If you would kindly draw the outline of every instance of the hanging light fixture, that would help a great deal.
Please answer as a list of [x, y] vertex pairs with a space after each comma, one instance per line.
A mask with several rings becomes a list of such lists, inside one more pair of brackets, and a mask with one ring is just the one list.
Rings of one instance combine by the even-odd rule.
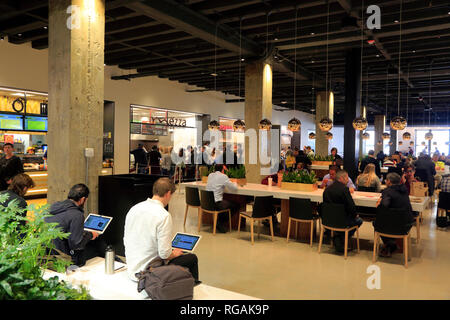
[[411, 134], [409, 132], [405, 132], [404, 134], [403, 132], [402, 138], [403, 136], [403, 140], [410, 140], [411, 138]]
[[[432, 109], [431, 98], [431, 87], [432, 83], [431, 79], [432, 75], [432, 65], [433, 61], [431, 61], [430, 66], [430, 76], [429, 85], [429, 127], [431, 126], [430, 121]], [[430, 130], [425, 135], [425, 140], [429, 141], [433, 139], [433, 135], [430, 128]]]
[[309, 133], [308, 137], [310, 137], [308, 138], [312, 140], [316, 139], [316, 134], [314, 132], [310, 132], [312, 133]]
[[[299, 131], [301, 126], [301, 121], [294, 117], [288, 121], [288, 130], [295, 132]], [[295, 46], [294, 53], [294, 70], [298, 70], [296, 68], [296, 50], [297, 30], [298, 9], [299, 8], [295, 7], [295, 37], [294, 44], [295, 42], [294, 48]], [[295, 115], [296, 99], [296, 71], [294, 74], [294, 103], [294, 113]]]
[[399, 144], [400, 147], [403, 143], [402, 141], [399, 141], [398, 145]]
[[[272, 126], [272, 124], [270, 120], [266, 118], [263, 118], [259, 123], [259, 129], [268, 131], [271, 130]], [[269, 13], [267, 13], [266, 16], [266, 54], [268, 51], [268, 21]], [[267, 72], [266, 69], [267, 65], [264, 68], [264, 73]], [[270, 70], [270, 67], [269, 68]]]
[[392, 146], [393, 144], [393, 142], [391, 141], [389, 141], [389, 146]]
[[382, 145], [383, 144], [381, 140], [380, 139], [377, 143], [377, 145]]
[[370, 134], [366, 132], [362, 134], [362, 139], [365, 140], [369, 140], [370, 138]]
[[433, 141], [433, 145], [436, 146], [437, 144], [436, 140], [434, 143]]
[[[330, 95], [328, 91], [328, 54], [329, 24], [329, 10], [330, 6], [328, 1], [327, 6], [328, 4], [327, 15], [327, 30], [326, 37], [327, 35], [326, 46], [326, 106], [328, 112], [329, 110], [329, 95]], [[324, 116], [319, 122], [319, 129], [326, 132], [332, 129], [333, 125], [333, 121], [331, 120], [329, 116]]]
[[397, 70], [398, 68], [398, 96], [397, 101], [398, 107], [398, 111], [397, 113], [398, 115], [391, 119], [390, 123], [390, 127], [394, 130], [402, 130], [406, 127], [407, 123], [407, 121], [404, 117], [400, 116], [400, 79], [401, 61], [402, 39], [402, 5], [403, 1], [401, 1], [400, 6], [400, 31], [399, 52], [399, 64]]
[[220, 125], [218, 121], [214, 120], [213, 120], [209, 123], [208, 128], [213, 131], [218, 131], [220, 129]]
[[410, 143], [410, 146], [414, 146], [414, 142], [412, 140]]
[[[214, 91], [216, 91], [216, 87], [217, 71], [216, 56], [217, 58], [217, 47], [216, 43], [217, 35], [217, 25], [216, 23], [215, 34], [215, 38], [214, 43], [215, 47], [214, 62], [215, 67], [214, 68]], [[218, 121], [214, 120], [213, 120], [209, 123], [208, 128], [213, 131], [217, 131], [220, 130], [220, 125]]]
[[388, 133], [383, 133], [382, 135], [382, 139], [385, 140], [389, 140], [390, 138], [390, 134]]
[[233, 123], [233, 127], [234, 131], [244, 131], [245, 129], [245, 122], [242, 120], [239, 119], [237, 120]]
[[[366, 129], [368, 124], [367, 120], [364, 115], [358, 117], [354, 119], [352, 123], [353, 127], [355, 130], [359, 130], [361, 131]], [[364, 38], [363, 33], [364, 27], [364, 23], [361, 23], [361, 44], [360, 71], [361, 75], [360, 76], [360, 96], [362, 100], [362, 79], [363, 67], [362, 69], [363, 61], [363, 51], [364, 43], [363, 45]], [[364, 12], [362, 11], [362, 17], [364, 17]], [[364, 10], [364, 6], [361, 9]], [[366, 102], [367, 100], [367, 95], [366, 97]]]
[[429, 141], [433, 139], [433, 135], [431, 131], [431, 130], [425, 134], [425, 140]]
[[325, 135], [325, 136], [327, 140], [331, 140], [333, 138], [333, 134], [331, 132], [327, 132]]
[[427, 145], [426, 144], [425, 141], [422, 141], [421, 144], [423, 146]]
[[[385, 119], [387, 119], [388, 100], [388, 83], [389, 66], [388, 66], [386, 70], [386, 89], [385, 114]], [[382, 133], [382, 139], [385, 140], [390, 140], [390, 134], [385, 132], [386, 133]], [[384, 123], [383, 126], [385, 125]]]
[[259, 129], [262, 130], [270, 130], [272, 126], [272, 125], [271, 121], [265, 118], [266, 119], [262, 119], [259, 123]]

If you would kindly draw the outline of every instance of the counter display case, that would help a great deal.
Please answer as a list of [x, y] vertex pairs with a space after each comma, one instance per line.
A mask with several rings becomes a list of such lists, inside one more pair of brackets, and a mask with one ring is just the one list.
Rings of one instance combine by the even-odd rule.
[[44, 154], [17, 154], [15, 155], [21, 158], [25, 173], [29, 175], [33, 180], [35, 184], [35, 187], [28, 190], [25, 197], [38, 196], [45, 196], [47, 193], [48, 185], [47, 181], [48, 175], [46, 162], [43, 157]]

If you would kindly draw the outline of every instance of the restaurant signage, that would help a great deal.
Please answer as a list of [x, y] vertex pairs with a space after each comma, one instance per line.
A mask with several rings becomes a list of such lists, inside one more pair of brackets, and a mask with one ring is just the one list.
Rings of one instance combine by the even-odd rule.
[[160, 117], [150, 117], [150, 121], [143, 121], [143, 123], [155, 124], [160, 125], [171, 126], [186, 127], [186, 120], [181, 118], [170, 117], [166, 118]]

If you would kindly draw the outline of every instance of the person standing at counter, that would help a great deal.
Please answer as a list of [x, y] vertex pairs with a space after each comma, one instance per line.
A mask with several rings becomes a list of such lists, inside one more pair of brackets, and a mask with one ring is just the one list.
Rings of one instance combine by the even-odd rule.
[[157, 145], [153, 145], [151, 150], [148, 155], [150, 169], [150, 173], [158, 175], [161, 174], [160, 159], [162, 158], [161, 154], [158, 150], [158, 149]]
[[0, 159], [0, 191], [6, 190], [11, 182], [11, 179], [16, 175], [24, 172], [22, 161], [21, 162], [20, 158], [14, 155], [14, 148], [13, 144], [9, 143], [5, 143], [3, 146], [4, 155]]
[[134, 157], [135, 161], [135, 165], [137, 169], [137, 173], [147, 174], [148, 163], [147, 158], [147, 153], [144, 148], [143, 144], [138, 144], [138, 148], [130, 152]]

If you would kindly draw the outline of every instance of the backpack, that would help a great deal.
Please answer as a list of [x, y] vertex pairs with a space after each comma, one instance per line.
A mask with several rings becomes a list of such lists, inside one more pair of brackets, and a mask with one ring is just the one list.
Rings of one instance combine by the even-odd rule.
[[134, 275], [138, 278], [138, 293], [145, 289], [145, 291], [152, 300], [192, 300], [193, 296], [194, 279], [188, 269], [182, 266], [165, 264], [164, 260], [158, 257], [151, 261], [144, 270]]

